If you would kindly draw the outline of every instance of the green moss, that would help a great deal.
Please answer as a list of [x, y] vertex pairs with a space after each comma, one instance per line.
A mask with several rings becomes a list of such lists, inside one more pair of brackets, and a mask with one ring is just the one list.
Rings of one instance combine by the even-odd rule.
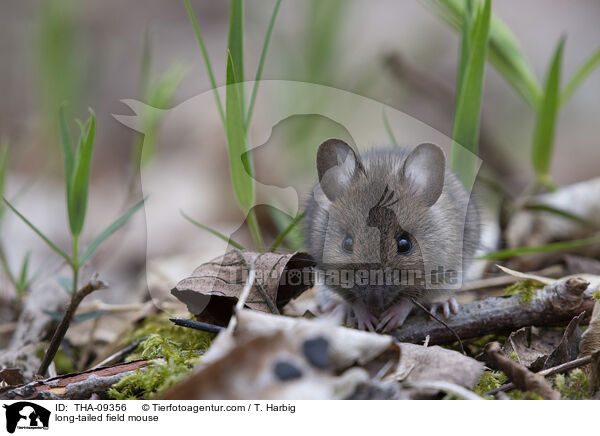
[[562, 374], [557, 375], [554, 380], [554, 388], [559, 391], [563, 399], [578, 400], [591, 398], [588, 393], [589, 383], [588, 377], [586, 375], [581, 369], [577, 368], [570, 372], [568, 375]]
[[493, 397], [484, 395], [489, 391], [497, 388], [506, 383], [508, 379], [506, 375], [502, 372], [498, 371], [485, 370], [480, 378], [479, 382], [474, 388], [474, 392], [479, 395], [483, 397], [488, 399], [492, 399]]
[[592, 298], [596, 301], [600, 301], [600, 290], [599, 290], [592, 292]]
[[521, 301], [524, 303], [531, 301], [535, 295], [537, 290], [543, 288], [544, 284], [536, 280], [532, 279], [527, 279], [516, 282], [505, 290], [504, 295], [508, 295], [521, 294]]
[[108, 394], [110, 398], [119, 400], [144, 398], [145, 399], [155, 398], [173, 386], [179, 381], [190, 374], [195, 364], [210, 345], [214, 335], [209, 333], [201, 332], [192, 329], [175, 326], [163, 315], [147, 320], [137, 329], [133, 332], [129, 339], [132, 341], [140, 338], [147, 337], [130, 357], [130, 359], [154, 359], [151, 366], [138, 370], [122, 379], [109, 390]]

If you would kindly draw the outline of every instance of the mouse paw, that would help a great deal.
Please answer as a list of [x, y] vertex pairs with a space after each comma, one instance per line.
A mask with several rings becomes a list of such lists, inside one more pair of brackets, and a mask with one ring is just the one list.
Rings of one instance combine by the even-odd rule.
[[347, 325], [358, 328], [360, 330], [366, 330], [374, 332], [375, 331], [378, 320], [363, 304], [359, 303], [354, 303], [349, 306], [347, 321]]
[[445, 302], [439, 303], [433, 303], [430, 308], [430, 313], [434, 315], [439, 311], [443, 314], [444, 318], [448, 319], [451, 313], [456, 314], [458, 313], [458, 307], [459, 307], [458, 303], [454, 297], [452, 297]]
[[389, 332], [401, 326], [412, 309], [413, 305], [410, 301], [405, 300], [401, 300], [388, 308], [386, 311], [382, 313], [381, 317], [376, 329], [384, 333]]

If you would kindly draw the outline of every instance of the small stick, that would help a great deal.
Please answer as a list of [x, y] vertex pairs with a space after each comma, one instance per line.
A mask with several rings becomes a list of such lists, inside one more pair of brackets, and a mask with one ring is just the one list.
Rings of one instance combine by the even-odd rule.
[[108, 288], [108, 283], [98, 279], [96, 274], [89, 283], [82, 288], [73, 296], [69, 305], [60, 323], [55, 331], [45, 355], [37, 372], [38, 374], [43, 376], [46, 372], [51, 362], [52, 362], [69, 327], [73, 317], [81, 301], [88, 295], [97, 290]]
[[224, 327], [197, 321], [187, 319], [175, 318], [170, 318], [170, 320], [176, 325], [183, 327], [191, 328], [197, 330], [212, 333], [218, 333], [224, 329]]
[[490, 366], [503, 372], [511, 379], [516, 386], [524, 391], [531, 391], [537, 393], [543, 398], [549, 400], [560, 400], [560, 393], [554, 390], [540, 374], [532, 372], [524, 366], [514, 361], [502, 354], [499, 342], [492, 342], [487, 344], [484, 350]]
[[[544, 376], [550, 376], [556, 374], [563, 373], [568, 371], [585, 365], [591, 362], [591, 356], [584, 356], [586, 357], [579, 358], [538, 372], [537, 374]], [[511, 390], [517, 387], [511, 382], [494, 389], [487, 392], [486, 391], [486, 395], [493, 395], [499, 392], [503, 392]]]

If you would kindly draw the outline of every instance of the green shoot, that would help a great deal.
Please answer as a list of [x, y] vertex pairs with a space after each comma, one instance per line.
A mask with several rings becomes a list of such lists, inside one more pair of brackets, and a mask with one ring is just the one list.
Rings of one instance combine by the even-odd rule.
[[389, 120], [385, 111], [385, 107], [383, 107], [382, 110], [382, 116], [385, 129], [391, 142], [395, 147], [399, 147], [399, 144], [394, 134], [391, 126], [389, 122]]
[[118, 218], [96, 237], [81, 256], [80, 261], [82, 264], [86, 262], [104, 241], [127, 223], [132, 216], [144, 205], [145, 199], [140, 201]]
[[197, 40], [202, 52], [203, 57], [211, 85], [213, 89], [215, 99], [217, 106], [223, 125], [225, 125], [225, 115], [221, 101], [218, 93], [217, 86], [210, 61], [199, 26], [192, 8], [191, 7], [189, 0], [184, 0], [185, 5], [189, 18], [192, 23]]
[[595, 69], [600, 65], [600, 49], [597, 49], [588, 59], [577, 71], [569, 81], [562, 91], [560, 99], [560, 105], [565, 104], [570, 98], [575, 91], [580, 85], [591, 73]]
[[538, 246], [509, 249], [500, 250], [477, 258], [481, 260], [485, 260], [504, 259], [530, 253], [555, 252], [555, 251], [568, 250], [576, 248], [600, 243], [600, 234], [595, 235], [587, 238], [569, 241], [551, 243]]
[[[71, 302], [53, 336], [38, 372], [43, 375], [54, 358], [67, 331], [76, 309], [85, 296], [97, 289], [105, 287], [103, 282], [94, 280], [78, 291], [79, 270], [95, 251], [103, 241], [124, 225], [143, 205], [143, 201], [137, 204], [115, 221], [97, 237], [81, 256], [79, 252], [79, 240], [85, 221], [89, 191], [89, 182], [96, 124], [94, 112], [90, 108], [91, 115], [84, 125], [80, 124], [80, 134], [77, 149], [74, 149], [64, 116], [64, 112], [61, 107], [60, 114], [60, 133], [65, 171], [65, 180], [68, 218], [71, 235], [72, 249], [70, 256], [55, 244], [40, 230], [5, 199], [3, 200], [13, 212], [59, 255], [65, 260], [72, 270], [71, 291]], [[19, 279], [16, 283], [26, 286], [29, 257], [27, 255], [22, 265]]]
[[279, 234], [274, 241], [269, 250], [270, 252], [274, 252], [281, 244], [285, 238], [296, 226], [305, 216], [305, 211], [293, 219], [285, 229], [281, 232]]
[[180, 210], [180, 214], [188, 221], [194, 225], [208, 232], [229, 244], [236, 248], [240, 250], [246, 250], [243, 246], [230, 238], [215, 230], [197, 221], [190, 217], [184, 212]]
[[[494, 67], [525, 101], [533, 108], [537, 107], [542, 95], [541, 88], [530, 66], [520, 48], [518, 41], [510, 29], [496, 16], [492, 14], [490, 25], [488, 59]], [[427, 0], [427, 2], [441, 18], [458, 31], [464, 32], [464, 25], [468, 20], [469, 13], [468, 8], [469, 2], [462, 0]]]
[[248, 129], [251, 121], [256, 97], [260, 82], [268, 48], [274, 25], [281, 2], [281, 0], [277, 0], [273, 12], [271, 16], [263, 45], [257, 70], [250, 100], [245, 122], [245, 128]]
[[537, 111], [532, 146], [532, 163], [536, 176], [537, 182], [544, 186], [548, 186], [551, 182], [549, 173], [553, 150], [553, 144], [555, 128], [560, 98], [560, 83], [562, 56], [565, 39], [562, 37], [554, 53], [546, 79], [542, 101]]
[[596, 225], [595, 223], [587, 219], [563, 209], [558, 208], [543, 204], [528, 203], [523, 206], [524, 209], [533, 210], [543, 211], [557, 215], [582, 225], [588, 227], [594, 228]]
[[248, 131], [254, 108], [255, 100], [274, 24], [280, 4], [278, 0], [270, 20], [258, 67], [254, 86], [247, 112], [245, 106], [243, 48], [243, 33], [244, 11], [243, 0], [231, 0], [230, 5], [226, 73], [226, 82], [225, 111], [222, 104], [216, 88], [216, 83], [203, 38], [189, 0], [185, 0], [185, 5], [203, 55], [227, 139], [231, 178], [236, 198], [242, 210], [247, 216], [247, 222], [253, 239], [258, 251], [263, 251], [263, 243], [257, 218], [253, 208], [255, 197], [254, 189], [253, 168], [251, 157], [248, 151]]
[[480, 112], [485, 62], [487, 52], [491, 10], [491, 0], [486, 0], [483, 8], [479, 7], [475, 13], [472, 28], [463, 35], [469, 40], [463, 45], [469, 52], [461, 54], [461, 59], [464, 59], [464, 68], [458, 93], [454, 123], [451, 162], [452, 168], [457, 174], [465, 186], [470, 187], [475, 180], [475, 172], [476, 156], [478, 149]]

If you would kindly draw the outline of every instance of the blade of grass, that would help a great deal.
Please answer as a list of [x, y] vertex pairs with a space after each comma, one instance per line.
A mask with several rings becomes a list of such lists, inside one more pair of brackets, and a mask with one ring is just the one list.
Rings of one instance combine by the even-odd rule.
[[274, 252], [278, 248], [285, 238], [290, 232], [305, 216], [305, 211], [303, 213], [294, 218], [286, 228], [281, 232], [279, 234], [274, 241], [269, 250], [270, 252]]
[[565, 218], [583, 225], [587, 227], [596, 227], [595, 223], [578, 215], [572, 213], [566, 210], [553, 207], [548, 205], [540, 204], [526, 204], [523, 208], [530, 210], [536, 210], [548, 212]]
[[576, 240], [552, 243], [539, 246], [500, 250], [477, 258], [483, 260], [504, 259], [530, 253], [550, 252], [571, 249], [600, 243], [600, 234], [597, 234], [591, 237]]
[[385, 107], [383, 107], [382, 110], [382, 115], [384, 126], [392, 144], [396, 147], [399, 147], [399, 144], [394, 134], [385, 111]]
[[252, 206], [254, 199], [254, 181], [251, 177], [253, 173], [250, 159], [246, 152], [247, 150], [247, 138], [243, 121], [243, 107], [241, 103], [239, 92], [240, 87], [236, 82], [233, 60], [230, 52], [228, 52], [227, 73], [226, 110], [226, 133], [228, 142], [230, 166], [232, 181], [235, 193], [239, 203], [243, 210], [246, 211]]
[[181, 210], [180, 209], [180, 214], [188, 221], [194, 225], [208, 232], [229, 244], [236, 248], [240, 250], [246, 250], [243, 246], [230, 238], [215, 230], [205, 225], [204, 225], [190, 217]]
[[245, 125], [246, 131], [249, 128], [253, 112], [255, 101], [259, 86], [259, 82], [260, 82], [268, 48], [274, 25], [281, 2], [281, 0], [277, 0], [270, 19], [261, 54], [256, 74], [249, 105], [246, 116]]
[[31, 251], [28, 251], [25, 256], [22, 263], [18, 282], [18, 290], [23, 294], [26, 290], [28, 271], [28, 269]]
[[454, 123], [451, 159], [451, 166], [466, 187], [470, 187], [474, 181], [475, 173], [476, 156], [478, 149], [479, 127], [485, 60], [487, 55], [488, 39], [491, 10], [491, 0], [486, 0], [483, 8], [477, 11], [469, 44], [469, 50], [460, 92], [457, 98], [457, 105]]
[[92, 156], [94, 145], [95, 131], [96, 121], [94, 112], [90, 109], [91, 116], [86, 123], [88, 127], [84, 138], [83, 133], [80, 139], [80, 144], [77, 150], [76, 159], [73, 170], [73, 176], [71, 188], [68, 194], [68, 208], [71, 232], [73, 236], [79, 236], [82, 230], [86, 215], [90, 173]]
[[191, 7], [189, 0], [184, 0], [185, 6], [196, 35], [197, 40], [200, 46], [207, 71], [213, 90], [214, 96], [222, 123], [225, 125], [225, 115], [222, 103], [218, 93], [217, 86], [210, 61], [199, 26], [194, 13]]
[[560, 93], [559, 95], [561, 70], [562, 56], [565, 39], [563, 36], [559, 42], [553, 56], [546, 79], [543, 99], [536, 115], [532, 147], [532, 165], [538, 182], [546, 185], [549, 181], [549, 172], [553, 151], [553, 144], [555, 128], [560, 98]]
[[71, 189], [71, 185], [73, 176], [74, 156], [74, 149], [65, 117], [64, 110], [64, 105], [61, 105], [59, 112], [60, 133], [62, 148], [65, 176], [67, 197]]
[[81, 257], [80, 262], [81, 265], [89, 258], [104, 241], [119, 229], [126, 224], [129, 219], [144, 205], [145, 199], [143, 199], [132, 207], [117, 219], [111, 224], [102, 232], [95, 239], [88, 247]]
[[[464, 74], [468, 60], [470, 38], [473, 27], [473, 23], [474, 19], [473, 14], [473, 0], [465, 0], [465, 10], [462, 16], [462, 22], [460, 30], [461, 36], [461, 46], [459, 52], [459, 66], [456, 81], [456, 95], [460, 95]], [[458, 105], [458, 98], [456, 103]]]
[[[234, 83], [240, 83], [244, 82], [243, 42], [243, 33], [244, 9], [243, 0], [230, 0], [229, 32], [228, 37], [228, 51], [229, 53], [227, 61], [229, 63], [231, 59], [231, 68], [233, 73], [230, 77], [229, 71], [227, 74], [227, 85]], [[243, 114], [245, 106], [245, 100], [243, 86], [239, 86], [238, 91], [238, 96]], [[231, 78], [234, 82], [230, 81]]]
[[[492, 14], [490, 26], [488, 59], [494, 67], [515, 90], [531, 107], [536, 108], [540, 102], [542, 93], [541, 88], [530, 66], [521, 50], [517, 39], [509, 28], [496, 16]], [[462, 0], [428, 0], [424, 2], [431, 7], [433, 11], [452, 27], [460, 31], [463, 24], [463, 18], [466, 13], [466, 2]]]
[[575, 91], [581, 84], [589, 75], [596, 68], [600, 65], [600, 49], [597, 49], [588, 59], [577, 71], [569, 81], [562, 91], [560, 99], [560, 105], [565, 104], [570, 98]]
[[4, 197], [4, 201], [12, 211], [40, 237], [51, 248], [58, 254], [62, 257], [71, 265], [72, 263], [71, 259], [64, 251], [59, 248], [51, 241], [36, 227], [25, 217]]

